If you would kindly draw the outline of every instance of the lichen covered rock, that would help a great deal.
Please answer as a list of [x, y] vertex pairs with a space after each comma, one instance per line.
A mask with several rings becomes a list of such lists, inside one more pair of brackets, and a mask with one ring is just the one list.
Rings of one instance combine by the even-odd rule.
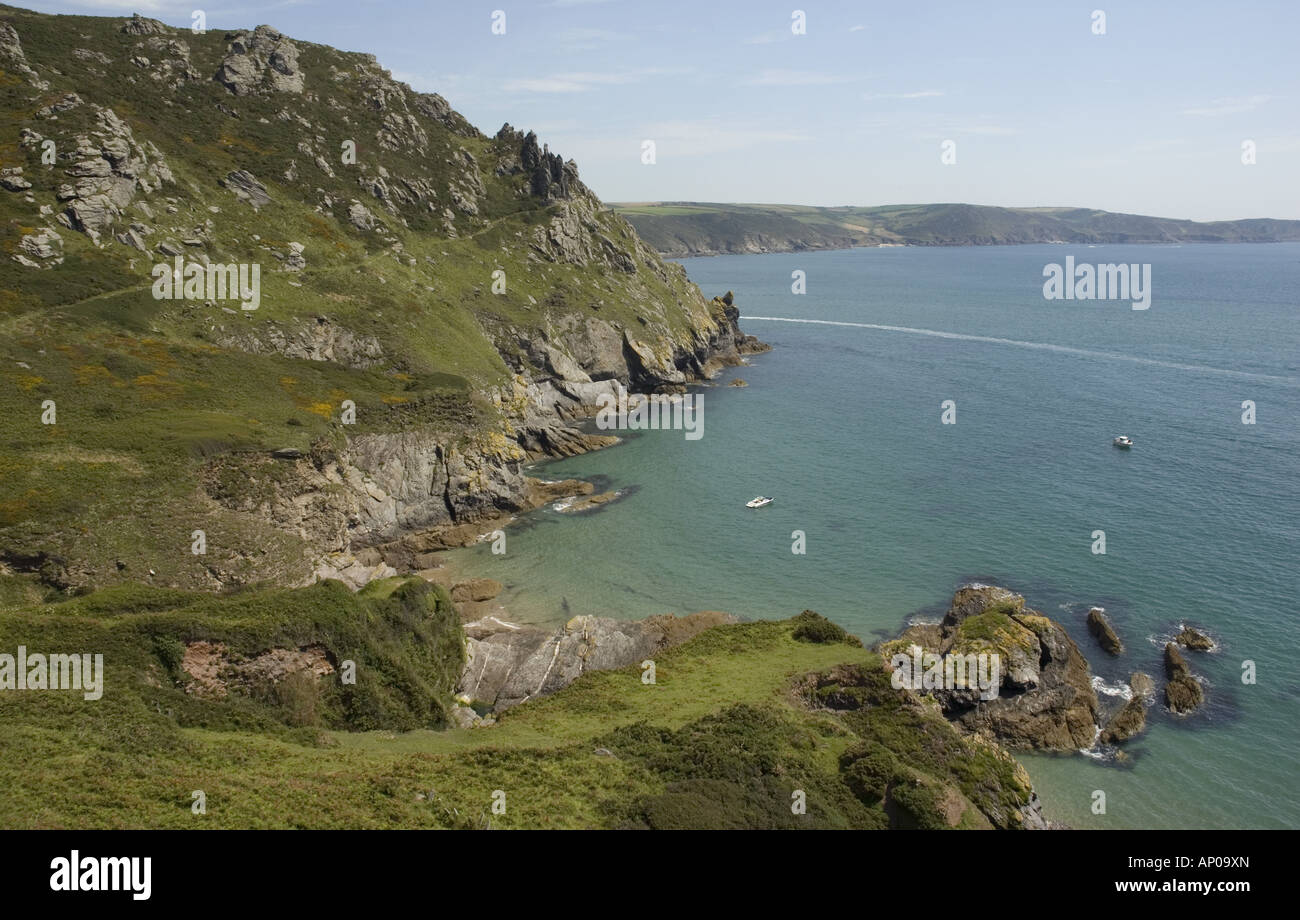
[[897, 654], [910, 655], [909, 649], [947, 659], [953, 655], [972, 662], [982, 655], [998, 660], [996, 695], [971, 685], [933, 690], [945, 716], [970, 732], [987, 732], [1010, 747], [1055, 750], [1079, 750], [1092, 746], [1097, 733], [1099, 706], [1087, 661], [1062, 625], [1026, 607], [1023, 597], [998, 586], [971, 585], [958, 589], [941, 624], [911, 627], [898, 639], [879, 646], [887, 663]]

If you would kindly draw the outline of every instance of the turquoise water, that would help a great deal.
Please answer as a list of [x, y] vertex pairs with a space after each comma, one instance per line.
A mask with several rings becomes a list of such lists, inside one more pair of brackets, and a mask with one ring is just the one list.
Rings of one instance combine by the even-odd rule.
[[[1155, 708], [1146, 735], [1126, 747], [1132, 759], [1122, 766], [1077, 755], [1023, 757], [1052, 817], [1078, 827], [1300, 827], [1300, 678], [1294, 669], [1300, 574], [1300, 244], [1219, 246], [1040, 246], [937, 249], [899, 248], [685, 260], [688, 273], [710, 295], [732, 289], [744, 315], [909, 327], [904, 331], [748, 319], [743, 327], [776, 347], [720, 378], [744, 377], [749, 388], [704, 388], [704, 437], [691, 442], [675, 431], [640, 432], [612, 449], [548, 465], [540, 475], [598, 477], [598, 487], [627, 489], [625, 499], [579, 518], [542, 508], [508, 531], [508, 554], [494, 557], [482, 546], [456, 554], [452, 562], [508, 584], [502, 601], [513, 617], [551, 623], [581, 613], [625, 617], [720, 608], [748, 618], [781, 618], [813, 608], [870, 640], [895, 634], [910, 614], [939, 614], [956, 586], [973, 578], [1008, 585], [1068, 628], [1100, 676], [1114, 683], [1139, 668], [1160, 678], [1162, 643], [1186, 620], [1219, 638], [1222, 651], [1189, 657], [1209, 690], [1205, 711], [1181, 722]], [[1150, 310], [1134, 311], [1126, 301], [1044, 301], [1042, 270], [1070, 254], [1079, 262], [1151, 263], [1154, 291]], [[1113, 662], [1088, 637], [1082, 617], [1093, 604], [1104, 606], [1129, 650]], [[775, 495], [776, 503], [756, 512], [742, 507], [755, 494]], [[807, 294], [791, 294], [791, 271], [807, 272]], [[955, 400], [957, 424], [941, 425], [941, 402]], [[1257, 404], [1257, 425], [1241, 424], [1243, 399]], [[1091, 814], [1094, 789], [1107, 793], [1107, 814]], [[1259, 682], [1242, 684], [1241, 662], [1254, 660]], [[806, 532], [807, 555], [790, 552], [794, 530]], [[1092, 553], [1093, 530], [1106, 531], [1106, 555]], [[1128, 453], [1110, 446], [1117, 433], [1136, 439]]]

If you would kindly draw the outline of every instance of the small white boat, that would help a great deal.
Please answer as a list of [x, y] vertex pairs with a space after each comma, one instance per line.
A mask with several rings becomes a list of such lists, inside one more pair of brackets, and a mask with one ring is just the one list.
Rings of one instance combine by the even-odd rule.
[[760, 508], [770, 504], [775, 500], [770, 497], [759, 496], [746, 503], [746, 507], [751, 508]]
[[1113, 446], [1120, 448], [1127, 449], [1132, 447], [1133, 443], [1132, 439], [1130, 437], [1121, 435], [1117, 437], [1113, 440]]

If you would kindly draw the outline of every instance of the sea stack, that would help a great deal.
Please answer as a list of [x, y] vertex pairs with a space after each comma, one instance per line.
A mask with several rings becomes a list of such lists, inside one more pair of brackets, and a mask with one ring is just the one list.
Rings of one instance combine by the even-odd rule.
[[1175, 644], [1171, 642], [1165, 646], [1165, 665], [1167, 680], [1165, 691], [1166, 702], [1170, 710], [1177, 714], [1187, 714], [1194, 710], [1203, 702], [1204, 694], [1200, 685], [1192, 674], [1185, 660]]
[[1123, 652], [1123, 645], [1104, 614], [1104, 608], [1092, 607], [1089, 611], [1087, 617], [1087, 624], [1089, 632], [1106, 652], [1113, 656], [1117, 656]]

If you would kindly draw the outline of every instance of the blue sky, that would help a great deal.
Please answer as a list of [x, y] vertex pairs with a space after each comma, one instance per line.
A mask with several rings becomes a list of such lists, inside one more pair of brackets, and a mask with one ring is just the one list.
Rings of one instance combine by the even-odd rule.
[[[836, 2], [745, 0], [289, 0], [259, 4], [204, 5], [166, 0], [29, 1], [21, 4], [42, 11], [111, 14], [136, 11], [185, 27], [196, 5], [205, 10], [210, 28], [246, 27], [266, 22], [295, 38], [373, 54], [402, 81], [443, 95], [480, 129], [492, 134], [504, 122], [535, 131], [553, 150], [578, 161], [583, 179], [606, 201], [689, 200], [854, 205], [953, 201], [1012, 206], [1067, 205], [1204, 220], [1252, 217], [1300, 218], [1300, 3], [1290, 0], [1226, 3], [1195, 0], [1037, 0], [1033, 2]], [[1242, 165], [1242, 143], [1255, 141], [1257, 163]], [[792, 33], [792, 11], [806, 13], [806, 35]], [[956, 163], [940, 162], [945, 139], [956, 142]], [[505, 35], [492, 34], [493, 10], [505, 11]], [[1093, 34], [1093, 9], [1106, 13], [1106, 34]], [[642, 163], [642, 141], [656, 144], [656, 163]]]

